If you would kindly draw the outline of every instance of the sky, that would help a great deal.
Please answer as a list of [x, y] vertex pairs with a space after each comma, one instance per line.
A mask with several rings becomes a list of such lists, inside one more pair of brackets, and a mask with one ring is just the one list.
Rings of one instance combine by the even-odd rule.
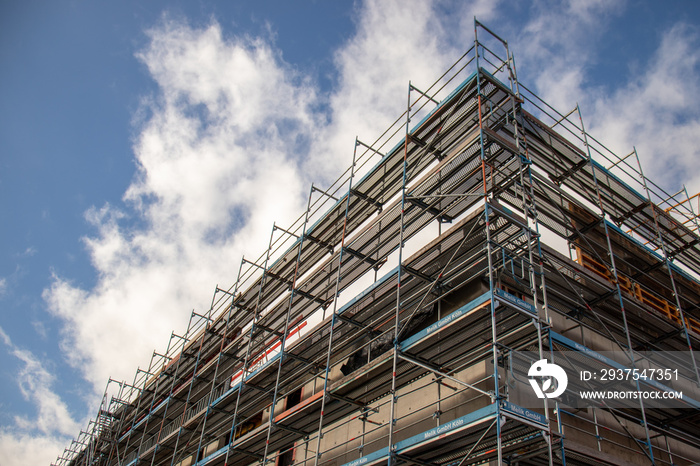
[[405, 109], [407, 83], [427, 87], [472, 45], [474, 16], [504, 38], [515, 56], [520, 80], [563, 113], [579, 104], [588, 131], [621, 156], [636, 147], [647, 175], [672, 192], [685, 184], [692, 195], [700, 190], [700, 2], [673, 0], [663, 2], [590, 0], [513, 2], [499, 1], [276, 1], [242, 2], [127, 0], [119, 2], [0, 0], [0, 397], [0, 456], [3, 465], [51, 464], [94, 415], [108, 379], [132, 381], [136, 368], [147, 366], [154, 349], [163, 352], [172, 331], [183, 332], [192, 310], [207, 311], [215, 286], [227, 288], [233, 283], [242, 255], [258, 257], [266, 245], [272, 224], [288, 225], [303, 211], [311, 182], [325, 187], [350, 164], [355, 136], [371, 142]]

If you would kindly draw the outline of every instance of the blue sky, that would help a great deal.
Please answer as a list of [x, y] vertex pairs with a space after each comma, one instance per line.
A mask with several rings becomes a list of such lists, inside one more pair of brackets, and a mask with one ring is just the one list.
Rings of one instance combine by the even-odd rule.
[[451, 2], [307, 1], [215, 2], [95, 2], [75, 1], [0, 2], [0, 244], [0, 455], [12, 464], [49, 464], [94, 415], [95, 403], [110, 376], [130, 381], [137, 366], [147, 364], [153, 348], [164, 349], [171, 330], [182, 331], [192, 309], [206, 309], [216, 284], [226, 287], [233, 283], [240, 256], [260, 254], [273, 220], [288, 224], [302, 209], [310, 182], [325, 185], [349, 164], [354, 136], [371, 141], [403, 110], [408, 79], [419, 87], [430, 84], [472, 44], [474, 14], [511, 43], [521, 80], [564, 113], [580, 103], [589, 131], [622, 155], [636, 145], [648, 173], [670, 190], [685, 183], [692, 193], [700, 191], [700, 108], [700, 4], [692, 1]]

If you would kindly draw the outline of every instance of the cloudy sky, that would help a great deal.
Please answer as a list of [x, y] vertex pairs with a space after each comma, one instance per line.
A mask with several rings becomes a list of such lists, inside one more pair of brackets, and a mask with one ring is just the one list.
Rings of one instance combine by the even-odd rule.
[[257, 257], [266, 244], [273, 221], [286, 226], [303, 210], [311, 182], [326, 186], [350, 163], [354, 138], [372, 141], [404, 110], [408, 81], [425, 88], [472, 45], [474, 15], [510, 42], [521, 81], [565, 113], [579, 103], [589, 131], [622, 156], [636, 146], [648, 175], [673, 192], [685, 183], [692, 194], [700, 190], [700, 3], [692, 1], [532, 1], [346, 1], [172, 2], [4, 1], [0, 1], [0, 422], [0, 457], [3, 465], [50, 464], [94, 414], [108, 377], [131, 381], [137, 366], [146, 366], [154, 348], [163, 351], [172, 330], [182, 333], [192, 310], [207, 311], [215, 285], [231, 286], [242, 254]]

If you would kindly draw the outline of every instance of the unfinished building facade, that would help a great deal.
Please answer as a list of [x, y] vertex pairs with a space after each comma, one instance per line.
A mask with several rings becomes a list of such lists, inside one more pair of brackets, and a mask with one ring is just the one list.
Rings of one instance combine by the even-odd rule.
[[[700, 239], [693, 199], [685, 190], [672, 196], [644, 176], [636, 151], [619, 158], [586, 132], [578, 107], [567, 114], [558, 113], [518, 81], [509, 44], [475, 21], [475, 44], [434, 84], [422, 91], [409, 83], [407, 111], [371, 145], [356, 140], [352, 166], [328, 189], [311, 188], [307, 210], [291, 228], [273, 227], [268, 248], [256, 261], [242, 259], [234, 286], [215, 291], [209, 311], [192, 314], [184, 335], [173, 334], [165, 352], [154, 354], [149, 369], [138, 371], [132, 383], [110, 381], [97, 417], [62, 454], [56, 465], [313, 465], [630, 464], [687, 465], [700, 463], [700, 381], [694, 350], [700, 346]], [[640, 397], [620, 406], [596, 399], [581, 407], [574, 394], [587, 385], [570, 375], [567, 389], [555, 397], [538, 398], [522, 374], [537, 360], [554, 360], [564, 369], [632, 372], [642, 368], [674, 371], [673, 379], [627, 381], [636, 392], [683, 390], [684, 398], [671, 406], [659, 407]], [[664, 356], [663, 363], [646, 359], [649, 352]], [[517, 352], [536, 355], [531, 360], [512, 357]]]

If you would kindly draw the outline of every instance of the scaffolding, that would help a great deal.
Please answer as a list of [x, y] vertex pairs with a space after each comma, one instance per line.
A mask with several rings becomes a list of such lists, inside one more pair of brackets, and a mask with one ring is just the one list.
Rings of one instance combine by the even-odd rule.
[[[678, 410], [659, 409], [639, 401], [622, 409], [603, 405], [573, 410], [565, 398], [540, 401], [538, 407], [523, 408], [516, 390], [514, 351], [531, 351], [541, 360], [565, 350], [586, 367], [629, 369], [644, 365], [643, 350], [686, 355], [692, 363], [680, 365], [681, 387], [691, 390], [700, 384], [695, 350], [700, 344], [700, 242], [697, 210], [685, 188], [672, 196], [644, 175], [636, 150], [620, 158], [585, 131], [579, 106], [567, 114], [559, 113], [517, 80], [515, 61], [507, 42], [475, 19], [474, 45], [425, 92], [409, 82], [406, 111], [371, 145], [355, 139], [352, 164], [327, 190], [311, 186], [306, 210], [288, 229], [273, 225], [268, 248], [255, 260], [242, 258], [235, 283], [228, 290], [216, 287], [208, 312], [192, 313], [184, 335], [172, 334], [165, 353], [154, 352], [147, 370], [138, 369], [132, 384], [110, 380], [97, 418], [59, 457], [55, 465], [302, 465], [443, 464], [693, 464], [700, 461], [700, 403], [687, 396]], [[625, 355], [623, 362], [610, 359], [601, 352], [612, 349]]]

